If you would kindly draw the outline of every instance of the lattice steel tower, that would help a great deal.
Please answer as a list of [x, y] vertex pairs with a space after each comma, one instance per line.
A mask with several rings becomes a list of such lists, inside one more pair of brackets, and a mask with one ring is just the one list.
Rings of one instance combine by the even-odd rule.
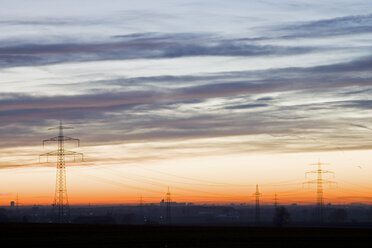
[[253, 195], [255, 196], [255, 220], [256, 224], [259, 224], [260, 222], [260, 198], [262, 195], [259, 191], [258, 187], [258, 183], [256, 186], [256, 191]]
[[317, 186], [317, 214], [320, 221], [321, 222], [323, 222], [324, 212], [324, 205], [323, 188], [323, 184], [330, 184], [328, 185], [336, 184], [337, 186], [337, 183], [333, 181], [329, 180], [323, 178], [323, 174], [333, 174], [334, 177], [334, 172], [332, 171], [324, 170], [320, 167], [323, 165], [326, 165], [326, 163], [321, 163], [319, 160], [318, 163], [314, 163], [310, 165], [317, 165], [317, 170], [306, 172], [305, 176], [307, 177], [308, 174], [315, 174], [317, 175], [317, 179], [312, 180], [304, 182], [303, 184], [316, 184]]
[[69, 217], [69, 205], [67, 192], [66, 181], [66, 166], [65, 156], [74, 156], [74, 161], [76, 160], [76, 156], [80, 156], [83, 161], [83, 155], [84, 154], [65, 150], [64, 145], [65, 141], [77, 141], [78, 148], [80, 145], [80, 140], [75, 138], [64, 136], [63, 131], [65, 129], [74, 129], [71, 127], [67, 127], [62, 125], [62, 120], [58, 127], [50, 128], [49, 130], [59, 129], [59, 136], [55, 137], [49, 139], [43, 140], [43, 148], [45, 143], [49, 141], [58, 142], [58, 150], [39, 155], [41, 156], [46, 156], [48, 161], [49, 156], [53, 156], [57, 157], [56, 184], [55, 191], [54, 204], [53, 204], [58, 223], [59, 222], [67, 222]]

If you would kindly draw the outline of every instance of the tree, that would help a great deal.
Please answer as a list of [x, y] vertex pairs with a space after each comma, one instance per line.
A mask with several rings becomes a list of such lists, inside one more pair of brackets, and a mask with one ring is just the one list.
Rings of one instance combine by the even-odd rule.
[[286, 224], [290, 223], [290, 215], [286, 208], [281, 206], [281, 207], [276, 208], [275, 214], [273, 218], [273, 223], [278, 226], [282, 226]]

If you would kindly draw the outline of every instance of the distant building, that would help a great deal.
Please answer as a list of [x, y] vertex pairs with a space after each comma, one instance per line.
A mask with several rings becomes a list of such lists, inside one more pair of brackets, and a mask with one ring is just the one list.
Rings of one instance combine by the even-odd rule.
[[[173, 206], [185, 206], [188, 204], [185, 202], [179, 202], [181, 203], [174, 202], [170, 202], [170, 205]], [[160, 206], [165, 206], [166, 202], [165, 203], [165, 199], [162, 199], [160, 202]], [[188, 203], [191, 204], [192, 206], [192, 203]]]

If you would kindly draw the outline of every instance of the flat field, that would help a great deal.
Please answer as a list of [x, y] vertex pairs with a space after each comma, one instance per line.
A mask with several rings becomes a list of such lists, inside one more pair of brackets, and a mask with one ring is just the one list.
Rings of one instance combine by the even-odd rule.
[[372, 241], [372, 229], [342, 228], [304, 228], [300, 227], [286, 228], [254, 227], [204, 227], [182, 226], [132, 226], [108, 225], [51, 224], [22, 224], [9, 223], [0, 225], [0, 231], [1, 243], [6, 245], [1, 247], [182, 247], [224, 247], [228, 248], [233, 247], [296, 247], [300, 248], [307, 247], [371, 247]]

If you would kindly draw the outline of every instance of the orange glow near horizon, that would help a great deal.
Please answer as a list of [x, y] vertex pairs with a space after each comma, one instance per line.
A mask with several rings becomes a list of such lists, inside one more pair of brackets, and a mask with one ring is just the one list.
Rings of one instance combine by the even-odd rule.
[[[91, 166], [78, 166], [70, 165], [67, 169], [67, 185], [70, 205], [91, 204], [138, 204], [141, 195], [145, 203], [158, 203], [164, 198], [168, 186], [170, 186], [173, 201], [180, 202], [191, 202], [199, 204], [242, 204], [254, 204], [254, 197], [255, 185], [259, 183], [259, 189], [262, 194], [261, 203], [269, 205], [273, 204], [275, 192], [277, 193], [279, 204], [314, 204], [316, 197], [316, 185], [302, 187], [302, 183], [306, 181], [304, 173], [316, 167], [309, 165], [319, 159], [330, 164], [323, 168], [335, 172], [335, 178], [330, 178], [338, 183], [338, 187], [330, 188], [324, 185], [324, 192], [325, 204], [347, 204], [355, 202], [372, 204], [372, 184], [369, 179], [372, 169], [368, 166], [372, 162], [369, 156], [369, 151], [349, 151], [342, 153], [338, 152], [308, 153], [256, 154], [230, 154], [209, 156], [185, 157], [120, 164], [116, 162], [111, 164], [107, 161]], [[0, 171], [0, 184], [1, 190], [0, 205], [9, 205], [10, 201], [14, 201], [17, 194], [21, 205], [49, 205], [53, 203], [55, 184], [55, 168], [49, 164], [36, 167], [29, 167], [6, 169]]]

